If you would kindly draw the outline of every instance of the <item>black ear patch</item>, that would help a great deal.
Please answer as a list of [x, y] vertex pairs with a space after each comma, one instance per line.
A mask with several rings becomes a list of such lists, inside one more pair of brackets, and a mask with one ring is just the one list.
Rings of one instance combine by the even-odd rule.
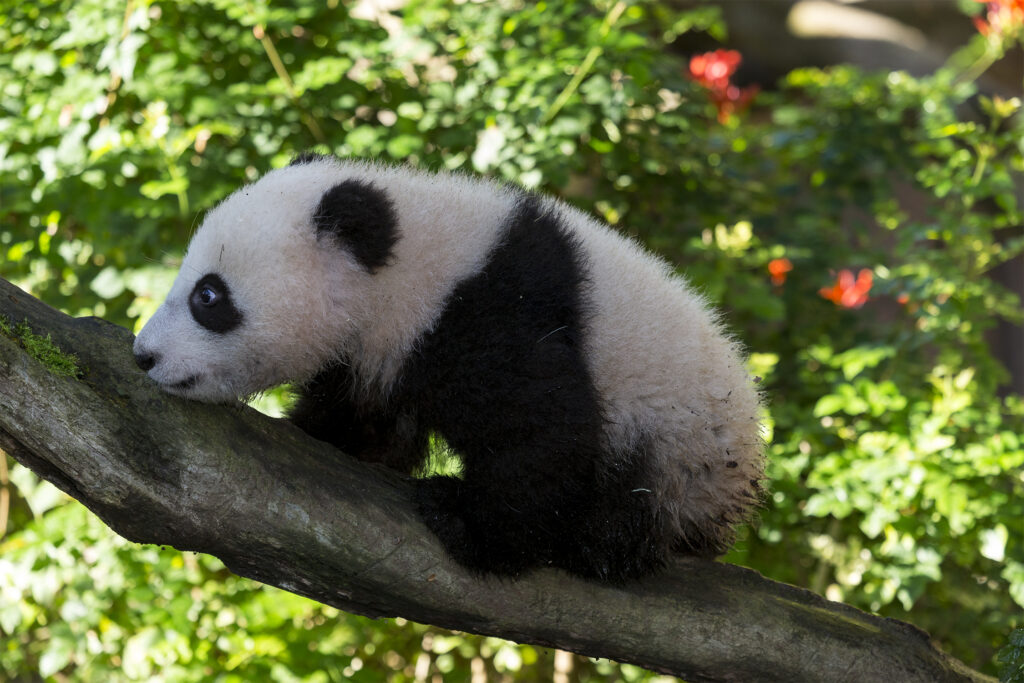
[[191, 293], [188, 300], [190, 310], [194, 319], [203, 327], [215, 333], [226, 333], [238, 327], [242, 322], [243, 318], [242, 313], [234, 306], [228, 286], [220, 276], [214, 273], [209, 273], [198, 280]]
[[397, 215], [391, 201], [385, 193], [368, 182], [351, 179], [335, 185], [322, 196], [313, 217], [318, 236], [329, 235], [339, 247], [351, 253], [367, 271], [372, 272], [388, 263], [394, 246], [398, 239]]

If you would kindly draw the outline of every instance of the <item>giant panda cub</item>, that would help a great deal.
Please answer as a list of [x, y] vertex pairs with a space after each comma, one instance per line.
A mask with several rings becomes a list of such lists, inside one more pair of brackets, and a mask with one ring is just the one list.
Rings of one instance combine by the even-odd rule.
[[721, 555], [758, 499], [763, 470], [758, 397], [737, 343], [726, 334], [708, 304], [662, 262], [601, 223], [558, 201], [489, 181], [306, 154], [230, 196], [208, 214], [191, 242], [172, 290], [133, 344], [136, 361], [165, 391], [191, 399], [222, 403], [291, 381], [298, 396], [289, 418], [306, 432], [358, 458], [412, 473], [424, 466], [429, 435], [440, 435], [462, 459], [461, 477], [433, 476], [415, 479], [417, 504], [423, 519], [456, 561], [477, 572], [515, 576], [532, 567], [555, 566], [584, 577], [619, 582], [648, 574], [676, 553]]

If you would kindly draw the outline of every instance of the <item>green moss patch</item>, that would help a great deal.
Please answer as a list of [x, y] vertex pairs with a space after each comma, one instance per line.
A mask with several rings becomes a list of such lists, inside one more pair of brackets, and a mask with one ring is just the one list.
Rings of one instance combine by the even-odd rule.
[[53, 373], [59, 376], [77, 378], [83, 376], [83, 370], [79, 365], [79, 359], [73, 354], [69, 354], [60, 350], [48, 334], [44, 337], [33, 333], [27, 322], [13, 323], [4, 316], [0, 316], [0, 333], [12, 338], [34, 358], [44, 365]]

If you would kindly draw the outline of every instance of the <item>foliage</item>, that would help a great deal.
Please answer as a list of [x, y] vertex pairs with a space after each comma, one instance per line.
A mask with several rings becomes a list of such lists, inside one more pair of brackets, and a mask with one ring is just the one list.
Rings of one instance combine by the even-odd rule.
[[[916, 622], [958, 657], [989, 672], [1024, 608], [1024, 400], [1004, 393], [1006, 377], [985, 336], [997, 320], [1022, 321], [1021, 302], [987, 275], [1024, 251], [1019, 195], [1024, 168], [1024, 121], [1020, 101], [980, 95], [974, 81], [1024, 35], [997, 3], [969, 5], [987, 27], [935, 74], [865, 73], [850, 66], [795, 71], [754, 96], [713, 78], [670, 49], [678, 35], [700, 30], [722, 39], [725, 30], [713, 6], [679, 12], [660, 2], [411, 2], [394, 15], [338, 2], [278, 4], [229, 0], [131, 0], [118, 9], [98, 0], [0, 3], [0, 148], [0, 274], [73, 314], [95, 314], [131, 326], [148, 316], [167, 290], [187, 237], [202, 212], [239, 185], [307, 148], [484, 173], [557, 194], [642, 239], [676, 264], [713, 300], [748, 347], [768, 398], [773, 489], [760, 523], [727, 559], [857, 606]], [[16, 466], [11, 472], [11, 531], [0, 548], [0, 672], [14, 679], [61, 673], [80, 679], [168, 679], [401, 680], [436, 674], [468, 679], [471, 672], [550, 678], [552, 653], [413, 625], [369, 622], [233, 577], [213, 559], [129, 544]], [[639, 669], [576, 659], [579, 680], [645, 680]]]
[[1010, 635], [1007, 645], [998, 653], [1000, 679], [1001, 683], [1024, 683], [1024, 629], [1015, 629]]

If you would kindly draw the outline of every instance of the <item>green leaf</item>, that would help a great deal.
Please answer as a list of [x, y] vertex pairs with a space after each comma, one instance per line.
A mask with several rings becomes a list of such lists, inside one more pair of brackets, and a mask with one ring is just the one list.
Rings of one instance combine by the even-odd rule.
[[189, 186], [189, 180], [185, 177], [162, 180], [155, 180], [144, 183], [139, 189], [140, 193], [147, 198], [155, 200], [167, 195], [176, 195], [185, 192]]
[[90, 287], [96, 294], [104, 299], [114, 299], [125, 291], [125, 276], [120, 270], [113, 266], [108, 266], [102, 270], [90, 283]]
[[386, 149], [389, 155], [396, 159], [403, 160], [421, 149], [423, 145], [423, 141], [420, 137], [411, 135], [399, 135], [388, 140]]
[[1007, 639], [1007, 643], [998, 653], [1000, 683], [1024, 683], [1024, 628], [1019, 628], [1012, 631]]
[[47, 678], [59, 672], [69, 665], [75, 649], [75, 641], [65, 625], [63, 628], [57, 627], [52, 632], [48, 643], [39, 660], [39, 673], [43, 678]]
[[1009, 536], [1007, 528], [1002, 524], [998, 524], [993, 528], [981, 531], [980, 536], [981, 542], [980, 553], [985, 557], [996, 562], [1004, 562], [1006, 546]]
[[843, 409], [847, 404], [847, 398], [835, 394], [831, 394], [822, 397], [817, 402], [813, 410], [813, 415], [820, 418], [821, 417], [834, 414]]
[[875, 367], [882, 361], [896, 355], [896, 348], [889, 346], [877, 346], [875, 347], [859, 347], [842, 352], [834, 357], [833, 362], [838, 364], [847, 380], [851, 380], [858, 375], [865, 369]]

